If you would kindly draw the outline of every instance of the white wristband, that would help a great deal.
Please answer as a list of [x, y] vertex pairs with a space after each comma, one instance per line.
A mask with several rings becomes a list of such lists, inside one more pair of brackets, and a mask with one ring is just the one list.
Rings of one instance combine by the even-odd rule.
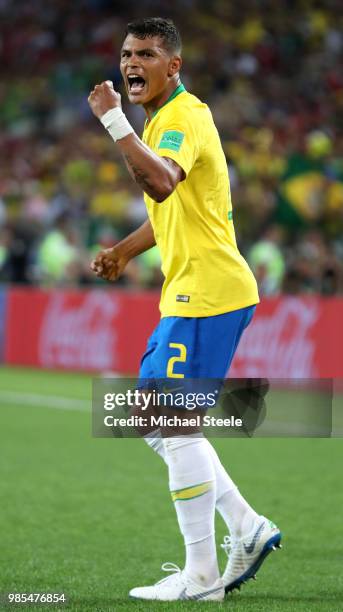
[[134, 131], [127, 119], [121, 108], [116, 107], [107, 111], [100, 119], [101, 122], [107, 130], [115, 142], [134, 132]]

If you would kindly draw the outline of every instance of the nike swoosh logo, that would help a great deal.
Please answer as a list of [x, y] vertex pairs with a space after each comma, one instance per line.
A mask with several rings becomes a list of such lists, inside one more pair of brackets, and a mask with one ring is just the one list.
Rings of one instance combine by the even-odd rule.
[[245, 550], [247, 554], [251, 554], [254, 551], [257, 540], [259, 537], [265, 526], [265, 523], [262, 523], [255, 533], [253, 538], [250, 544], [248, 545], [247, 546], [244, 542], [243, 545]]
[[197, 601], [195, 600], [200, 600], [211, 594], [216, 593], [220, 591], [222, 591], [222, 587], [217, 588], [206, 591], [203, 592], [195, 595], [187, 595], [187, 588], [184, 589], [181, 593], [179, 597], [179, 599], [184, 600], [192, 600]]
[[184, 389], [184, 386], [180, 386], [182, 387], [173, 387], [169, 388], [165, 387], [162, 388], [163, 393], [170, 393], [182, 390]]

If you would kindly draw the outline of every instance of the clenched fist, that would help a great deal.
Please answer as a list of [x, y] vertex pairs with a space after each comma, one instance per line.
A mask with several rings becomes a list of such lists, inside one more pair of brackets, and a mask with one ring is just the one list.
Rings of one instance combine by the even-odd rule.
[[109, 281], [115, 281], [121, 276], [127, 264], [129, 259], [125, 257], [119, 244], [113, 247], [99, 252], [91, 264], [91, 268], [95, 273], [99, 277]]
[[95, 86], [88, 97], [88, 101], [92, 111], [96, 117], [100, 119], [107, 111], [113, 108], [117, 107], [121, 108], [121, 95], [114, 90], [112, 81], [109, 80]]

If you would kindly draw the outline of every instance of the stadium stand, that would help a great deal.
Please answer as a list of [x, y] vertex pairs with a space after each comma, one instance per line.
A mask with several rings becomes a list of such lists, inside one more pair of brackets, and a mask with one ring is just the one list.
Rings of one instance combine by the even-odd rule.
[[[334, 296], [343, 292], [343, 15], [340, 0], [287, 0], [240, 0], [239, 4], [218, 0], [209, 3], [198, 0], [175, 0], [172, 4], [156, 0], [119, 0], [115, 2], [88, 0], [18, 3], [0, 0], [0, 281], [48, 286], [101, 284], [89, 271], [89, 260], [99, 247], [113, 244], [144, 219], [145, 211], [141, 192], [131, 181], [111, 140], [92, 116], [86, 99], [93, 84], [109, 78], [122, 91], [118, 62], [125, 23], [135, 17], [157, 15], [172, 17], [181, 29], [185, 39], [183, 81], [186, 87], [209, 104], [220, 132], [229, 167], [238, 244], [254, 270], [263, 295], [315, 293]], [[137, 287], [153, 287], [161, 285], [158, 252], [132, 262], [120, 284]], [[138, 133], [142, 130], [143, 112], [124, 103], [125, 111]]]

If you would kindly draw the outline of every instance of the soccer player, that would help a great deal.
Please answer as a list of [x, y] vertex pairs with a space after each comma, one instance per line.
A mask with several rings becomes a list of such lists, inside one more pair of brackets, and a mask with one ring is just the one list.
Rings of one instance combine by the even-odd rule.
[[[92, 264], [94, 272], [103, 279], [114, 280], [120, 276], [129, 260], [157, 244], [161, 253], [164, 281], [160, 303], [161, 321], [150, 338], [141, 364], [140, 379], [177, 378], [224, 378], [243, 332], [250, 321], [259, 298], [255, 279], [237, 248], [233, 224], [227, 165], [218, 134], [208, 107], [184, 88], [179, 75], [182, 63], [180, 35], [171, 21], [153, 17], [128, 24], [121, 52], [120, 68], [130, 102], [144, 107], [147, 116], [141, 140], [122, 112], [120, 95], [109, 80], [96, 86], [88, 98], [91, 108], [117, 144], [132, 177], [143, 189], [149, 219], [138, 229], [112, 248], [99, 253]], [[146, 441], [167, 463], [169, 474], [169, 485], [186, 549], [186, 562], [183, 571], [171, 563], [161, 567], [172, 574], [152, 586], [134, 588], [129, 592], [132, 597], [145, 600], [223, 600], [224, 594], [254, 576], [266, 556], [281, 541], [280, 531], [272, 522], [257, 514], [242, 496], [221, 463], [212, 445], [201, 434], [172, 436], [169, 432], [155, 430], [145, 436]], [[215, 508], [220, 512], [230, 531], [223, 546], [230, 553], [223, 577], [219, 576], [214, 529]]]

